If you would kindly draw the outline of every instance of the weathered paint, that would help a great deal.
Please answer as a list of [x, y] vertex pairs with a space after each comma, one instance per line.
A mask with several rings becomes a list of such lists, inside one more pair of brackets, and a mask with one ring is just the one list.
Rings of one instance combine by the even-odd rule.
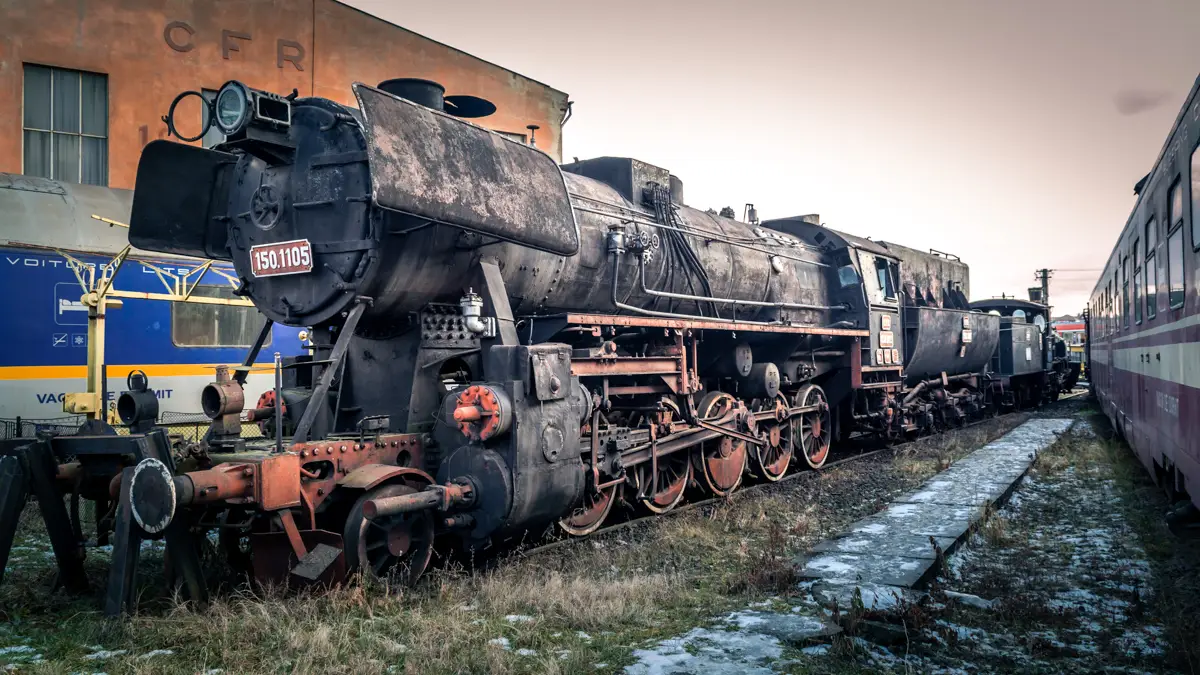
[[285, 94], [295, 89], [303, 96], [317, 95], [348, 105], [355, 105], [350, 85], [357, 80], [371, 85], [392, 77], [417, 77], [437, 80], [446, 86], [448, 94], [472, 94], [496, 103], [497, 114], [476, 121], [484, 127], [525, 135], [527, 125], [538, 124], [537, 145], [558, 160], [561, 156], [561, 120], [568, 100], [565, 93], [332, 0], [261, 0], [242, 2], [223, 0], [11, 0], [4, 3], [0, 48], [0, 172], [19, 173], [23, 170], [23, 63], [35, 64], [101, 73], [108, 75], [109, 135], [109, 186], [133, 188], [139, 151], [148, 141], [166, 137], [166, 126], [161, 120], [175, 96], [184, 90], [217, 89], [226, 81], [237, 78], [252, 87]]

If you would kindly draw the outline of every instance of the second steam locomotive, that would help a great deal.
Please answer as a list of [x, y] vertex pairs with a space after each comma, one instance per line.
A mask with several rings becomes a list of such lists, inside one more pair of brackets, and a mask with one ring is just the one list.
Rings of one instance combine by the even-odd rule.
[[597, 530], [619, 500], [659, 513], [673, 509], [691, 489], [718, 496], [734, 492], [747, 475], [774, 482], [795, 466], [821, 468], [835, 440], [865, 433], [893, 440], [1057, 396], [1066, 374], [1052, 334], [1029, 320], [1044, 306], [998, 301], [972, 308], [967, 266], [953, 256], [858, 238], [823, 227], [814, 215], [747, 224], [685, 206], [682, 183], [665, 169], [632, 159], [606, 157], [558, 166], [549, 156], [444, 112], [440, 88], [418, 80], [392, 80], [375, 87], [354, 85], [357, 110], [320, 98], [280, 97], [230, 82], [216, 96], [213, 118], [228, 139], [214, 150], [157, 140], [145, 148], [138, 171], [129, 240], [141, 249], [231, 261], [247, 296], [270, 323], [309, 328], [310, 354], [280, 360], [276, 387], [247, 412], [276, 438], [257, 446], [239, 437], [244, 369], [223, 374], [205, 390], [202, 405], [214, 422], [206, 442], [168, 461], [142, 460], [116, 494], [144, 533], [160, 532], [171, 524], [197, 534], [219, 522], [223, 537], [259, 577], [334, 581], [351, 568], [413, 579], [427, 567], [436, 538], [473, 550], [555, 524], [577, 536]]

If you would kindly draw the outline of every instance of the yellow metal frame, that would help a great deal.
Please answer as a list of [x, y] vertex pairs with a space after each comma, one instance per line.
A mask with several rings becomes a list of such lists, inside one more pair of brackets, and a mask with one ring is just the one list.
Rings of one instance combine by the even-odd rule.
[[[212, 269], [212, 259], [181, 275], [143, 261], [143, 265], [152, 270], [165, 289], [164, 293], [126, 291], [113, 288], [115, 276], [128, 259], [133, 246], [127, 245], [106, 264], [94, 265], [84, 262], [60, 249], [56, 251], [66, 259], [83, 292], [81, 301], [88, 309], [87, 392], [71, 393], [64, 396], [63, 409], [65, 413], [86, 415], [90, 419], [102, 419], [104, 415], [100, 392], [104, 375], [105, 325], [107, 310], [122, 307], [122, 299], [141, 299], [216, 305], [252, 307], [254, 303], [242, 298], [229, 299], [192, 296], [206, 272], [211, 271], [223, 277], [236, 289], [238, 278], [221, 270]], [[92, 218], [110, 225], [128, 228], [126, 224], [93, 214]]]

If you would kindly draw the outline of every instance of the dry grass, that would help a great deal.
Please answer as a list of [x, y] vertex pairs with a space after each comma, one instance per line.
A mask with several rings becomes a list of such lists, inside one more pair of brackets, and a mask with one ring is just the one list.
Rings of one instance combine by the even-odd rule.
[[[948, 464], [1025, 420], [1014, 414], [974, 428], [922, 440], [898, 450], [896, 456], [881, 455], [755, 493], [738, 494], [726, 502], [655, 521], [537, 555], [514, 555], [490, 571], [446, 569], [433, 572], [415, 589], [395, 589], [364, 581], [323, 593], [288, 594], [276, 589], [224, 593], [203, 610], [163, 598], [163, 590], [150, 584], [140, 614], [113, 624], [99, 618], [97, 596], [74, 599], [46, 593], [46, 567], [20, 569], [0, 589], [0, 647], [27, 641], [47, 660], [28, 672], [199, 672], [218, 667], [229, 673], [552, 673], [613, 672], [630, 661], [631, 650], [649, 641], [677, 635], [724, 612], [775, 595], [786, 595], [796, 585], [791, 561], [815, 543], [886, 504], [899, 492], [910, 490]], [[100, 661], [85, 661], [89, 645], [128, 650], [126, 655]], [[97, 588], [103, 588], [106, 564], [92, 555], [87, 566]], [[158, 578], [160, 559], [147, 554], [143, 579]], [[137, 657], [157, 648], [175, 653], [142, 661]]]

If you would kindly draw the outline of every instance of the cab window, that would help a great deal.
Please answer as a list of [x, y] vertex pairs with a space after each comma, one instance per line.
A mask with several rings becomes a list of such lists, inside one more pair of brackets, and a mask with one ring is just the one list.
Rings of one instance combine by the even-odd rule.
[[897, 266], [893, 263], [881, 258], [876, 258], [875, 263], [876, 271], [879, 287], [885, 299], [892, 300], [896, 300], [896, 284], [894, 276]]

